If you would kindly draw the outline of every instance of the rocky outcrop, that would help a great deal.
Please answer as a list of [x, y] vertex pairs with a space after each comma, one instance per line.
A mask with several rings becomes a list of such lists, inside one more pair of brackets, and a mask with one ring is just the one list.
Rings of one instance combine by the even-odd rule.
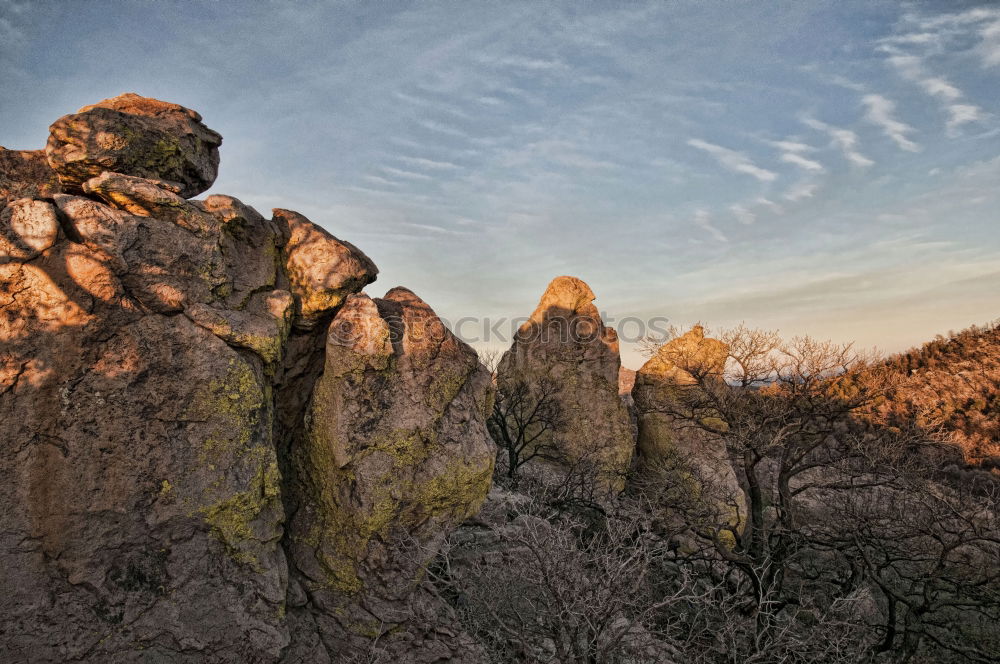
[[[462, 638], [407, 628], [408, 603], [419, 603], [428, 625], [442, 609], [430, 598], [415, 599], [415, 579], [446, 528], [478, 507], [490, 475], [482, 407], [490, 388], [472, 351], [448, 335], [435, 343], [413, 340], [412, 329], [443, 329], [428, 306], [399, 288], [375, 302], [357, 293], [375, 278], [376, 268], [364, 254], [293, 212], [277, 210], [269, 220], [232, 196], [187, 199], [214, 180], [219, 138], [194, 113], [176, 105], [124, 95], [53, 124], [48, 156], [68, 193], [49, 183], [33, 155], [3, 174], [17, 198], [0, 208], [0, 557], [0, 649], [10, 662], [343, 662], [360, 637], [347, 628], [357, 611], [378, 609], [397, 632], [422, 634], [397, 661], [419, 662]], [[383, 346], [331, 341], [346, 319], [366, 321], [384, 332]], [[418, 542], [421, 557], [400, 560], [390, 543]], [[352, 525], [379, 525], [355, 534]], [[446, 614], [436, 625], [448, 633]], [[345, 368], [356, 359], [359, 375]]]
[[46, 153], [49, 164], [67, 191], [78, 192], [85, 181], [106, 171], [162, 180], [177, 184], [177, 193], [185, 197], [194, 196], [208, 189], [216, 178], [219, 162], [218, 148], [222, 140], [221, 136], [204, 125], [198, 113], [179, 105], [128, 93], [82, 108], [78, 112], [59, 119], [51, 127]]
[[728, 346], [721, 341], [705, 337], [703, 328], [698, 324], [689, 331], [663, 345], [637, 372], [632, 393], [637, 420], [639, 462], [643, 470], [667, 473], [671, 481], [680, 484], [670, 489], [681, 491], [684, 500], [697, 500], [710, 512], [724, 511], [722, 523], [731, 517], [736, 518], [732, 505], [741, 503], [742, 499], [736, 476], [730, 463], [724, 441], [676, 415], [684, 413], [692, 391], [700, 390], [695, 375], [721, 380], [729, 354]]
[[381, 299], [350, 295], [328, 329], [324, 373], [316, 385], [310, 409], [311, 435], [293, 454], [294, 473], [302, 501], [291, 524], [292, 557], [310, 601], [328, 620], [317, 623], [324, 640], [336, 639], [357, 649], [358, 657], [366, 653], [373, 635], [378, 635], [380, 648], [393, 659], [414, 655], [414, 644], [427, 643], [414, 661], [459, 661], [475, 651], [460, 639], [444, 637], [442, 619], [427, 615], [430, 607], [407, 601], [447, 532], [478, 510], [490, 487], [495, 453], [483, 420], [491, 405], [491, 378], [473, 350], [447, 330], [428, 305], [406, 288], [394, 288]]
[[553, 431], [546, 433], [537, 443], [555, 448], [568, 466], [588, 466], [602, 475], [610, 486], [619, 486], [623, 475], [628, 469], [634, 446], [629, 414], [618, 393], [620, 359], [617, 335], [611, 328], [606, 327], [593, 301], [596, 297], [587, 284], [575, 277], [563, 276], [554, 279], [548, 286], [532, 316], [519, 328], [510, 350], [505, 353], [497, 368], [498, 385], [511, 384], [521, 381], [534, 386], [545, 380], [557, 387], [553, 397], [559, 402], [563, 423]]

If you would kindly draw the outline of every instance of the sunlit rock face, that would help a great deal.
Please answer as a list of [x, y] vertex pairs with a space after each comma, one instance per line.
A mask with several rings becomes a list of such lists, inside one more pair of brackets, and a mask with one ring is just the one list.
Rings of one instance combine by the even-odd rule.
[[310, 329], [325, 319], [325, 313], [341, 305], [349, 294], [357, 292], [374, 279], [377, 269], [374, 263], [352, 245], [338, 240], [313, 224], [303, 216], [293, 211], [275, 209], [274, 214], [288, 231], [286, 246], [286, 270], [292, 291], [297, 295], [298, 306], [294, 323], [299, 327]]
[[723, 441], [674, 414], [685, 412], [685, 392], [699, 389], [694, 374], [707, 376], [714, 380], [722, 380], [729, 353], [728, 345], [719, 340], [705, 337], [703, 328], [697, 324], [690, 331], [668, 342], [637, 371], [632, 392], [638, 427], [638, 450], [640, 467], [647, 470], [668, 472], [673, 481], [682, 484], [674, 488], [685, 493], [685, 498], [703, 501], [711, 511], [723, 510], [722, 519], [739, 519], [730, 506], [741, 503], [739, 486]]
[[719, 340], [705, 337], [703, 327], [695, 325], [690, 331], [666, 343], [636, 373], [632, 393], [638, 420], [638, 452], [644, 457], [654, 459], [661, 457], [676, 449], [685, 449], [705, 445], [704, 436], [690, 426], [682, 426], [671, 413], [680, 407], [684, 390], [696, 389], [696, 380], [692, 372], [701, 372], [721, 379], [728, 356], [728, 346]]
[[362, 294], [349, 296], [328, 329], [324, 372], [313, 391], [308, 436], [292, 456], [297, 491], [303, 501], [291, 523], [292, 558], [313, 607], [327, 618], [318, 625], [324, 640], [337, 639], [364, 657], [372, 633], [386, 632], [379, 646], [396, 657], [410, 657], [419, 643], [434, 644], [413, 661], [460, 661], [476, 654], [470, 643], [445, 637], [433, 604], [412, 592], [446, 533], [477, 511], [490, 488], [495, 452], [483, 422], [492, 400], [492, 379], [473, 349], [449, 332], [428, 305], [406, 288], [394, 288], [379, 300]]
[[521, 380], [535, 386], [541, 381], [550, 381], [557, 389], [554, 398], [560, 403], [564, 424], [539, 440], [539, 444], [550, 445], [559, 451], [565, 465], [587, 467], [603, 476], [607, 486], [617, 486], [628, 469], [634, 446], [629, 413], [619, 396], [618, 383], [621, 363], [617, 336], [613, 329], [606, 327], [593, 301], [596, 297], [587, 284], [576, 277], [560, 276], [550, 283], [529, 320], [520, 327], [509, 351], [505, 353], [498, 366], [497, 384], [510, 384]]
[[198, 113], [179, 105], [128, 93], [82, 108], [75, 114], [64, 116], [51, 125], [46, 152], [49, 165], [57, 174], [64, 188], [77, 193], [84, 182], [107, 171], [177, 183], [179, 193], [185, 197], [194, 196], [208, 189], [217, 177], [221, 136], [204, 125]]
[[[388, 373], [366, 370], [363, 393], [332, 370], [364, 350], [328, 343], [327, 329], [339, 311], [355, 311], [348, 298], [400, 309], [404, 328], [417, 319], [437, 320], [428, 307], [406, 291], [393, 291], [382, 301], [354, 295], [376, 278], [377, 268], [363, 253], [291, 211], [276, 210], [270, 220], [228, 195], [188, 200], [214, 180], [219, 138], [191, 111], [155, 100], [123, 96], [63, 121], [67, 139], [49, 147], [64, 187], [52, 183], [34, 155], [0, 155], [1, 183], [17, 196], [0, 200], [0, 505], [0, 622], [0, 650], [9, 662], [209, 662], [348, 661], [344, 644], [329, 635], [347, 633], [330, 610], [391, 587], [379, 609], [401, 615], [422, 565], [393, 558], [375, 530], [367, 540], [348, 533], [346, 547], [335, 547], [340, 517], [359, 523], [381, 516], [385, 496], [393, 496], [392, 518], [383, 521], [399, 539], [420, 543], [425, 561], [448, 526], [476, 509], [490, 477], [481, 402], [489, 385], [471, 351], [448, 336], [437, 346], [399, 346], [389, 333]], [[290, 560], [289, 523], [300, 523], [296, 513], [314, 515], [323, 534], [314, 550], [334, 561], [353, 551], [357, 583], [319, 587]], [[370, 452], [377, 431], [424, 443], [405, 466]], [[326, 441], [352, 475], [335, 463], [313, 468], [315, 441]], [[110, 119], [128, 140], [101, 144], [96, 117]], [[143, 160], [144, 150], [167, 135], [171, 158]], [[422, 661], [443, 639], [413, 646], [399, 661]], [[438, 385], [437, 371], [452, 370], [453, 381]], [[352, 429], [364, 419], [378, 424], [377, 429]], [[346, 404], [344, 413], [326, 414], [334, 403]], [[422, 599], [429, 616], [440, 607]]]

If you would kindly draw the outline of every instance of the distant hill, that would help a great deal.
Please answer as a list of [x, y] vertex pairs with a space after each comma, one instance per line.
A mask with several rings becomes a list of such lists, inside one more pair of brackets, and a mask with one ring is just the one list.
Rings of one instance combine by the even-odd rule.
[[884, 363], [900, 374], [900, 381], [889, 393], [887, 402], [879, 408], [890, 422], [900, 424], [915, 420], [922, 428], [940, 428], [954, 439], [969, 464], [1000, 469], [1000, 319], [984, 326], [974, 326], [960, 332], [938, 337], [922, 346], [888, 358]]

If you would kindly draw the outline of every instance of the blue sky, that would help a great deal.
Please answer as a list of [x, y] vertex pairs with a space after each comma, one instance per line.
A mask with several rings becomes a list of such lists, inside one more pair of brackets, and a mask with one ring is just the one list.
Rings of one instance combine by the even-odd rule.
[[[382, 269], [373, 296], [399, 284], [412, 288], [446, 318], [527, 316], [550, 278], [567, 273], [587, 280], [609, 318], [667, 316], [673, 323], [748, 324], [899, 350], [936, 334], [1000, 317], [1000, 7], [997, 3], [837, 1], [752, 2], [679, 0], [653, 3], [511, 2], [34, 2], [0, 0], [0, 145], [21, 150], [43, 147], [49, 122], [90, 102], [129, 91], [188, 105], [224, 136], [220, 177], [210, 192], [234, 195], [264, 212], [275, 206], [296, 209], [369, 254]], [[623, 361], [634, 368], [641, 358], [626, 346]]]

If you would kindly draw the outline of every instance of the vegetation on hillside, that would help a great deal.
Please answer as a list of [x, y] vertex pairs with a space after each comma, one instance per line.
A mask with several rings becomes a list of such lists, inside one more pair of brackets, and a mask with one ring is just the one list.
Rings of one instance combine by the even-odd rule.
[[922, 346], [894, 356], [885, 361], [885, 366], [897, 373], [899, 380], [887, 393], [879, 409], [892, 425], [899, 425], [912, 422], [925, 429], [942, 431], [960, 447], [967, 463], [1000, 469], [1000, 320], [984, 326], [973, 326], [960, 332], [938, 337]]

